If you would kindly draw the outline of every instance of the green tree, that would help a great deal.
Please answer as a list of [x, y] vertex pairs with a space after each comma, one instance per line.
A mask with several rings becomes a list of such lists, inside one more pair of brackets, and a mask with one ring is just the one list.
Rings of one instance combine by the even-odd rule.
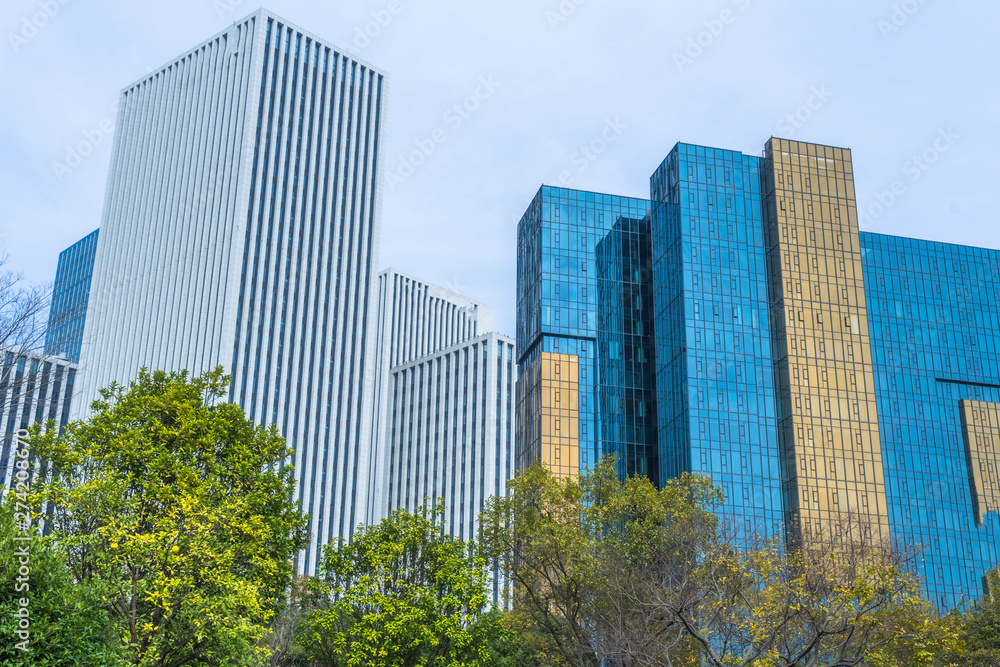
[[983, 597], [968, 608], [964, 614], [955, 616], [960, 629], [963, 649], [955, 658], [958, 664], [980, 667], [994, 667], [1000, 664], [1000, 598], [996, 597], [1000, 589], [1000, 573], [995, 569], [988, 573], [986, 578], [987, 590]]
[[549, 636], [567, 665], [642, 667], [658, 665], [769, 666], [816, 665], [932, 665], [954, 646], [955, 634], [945, 619], [938, 618], [922, 595], [919, 579], [910, 573], [912, 556], [879, 543], [840, 541], [835, 548], [820, 541], [792, 549], [780, 541], [760, 542], [737, 536], [719, 516], [724, 497], [708, 478], [685, 474], [657, 489], [643, 476], [619, 480], [612, 460], [607, 460], [578, 479], [558, 480], [540, 466], [528, 470], [509, 485], [508, 497], [492, 499], [483, 516], [484, 544], [491, 558], [507, 570], [516, 585], [516, 608], [539, 631]]
[[[99, 587], [85, 583], [76, 585], [60, 555], [49, 547], [48, 540], [31, 531], [23, 533], [15, 529], [15, 495], [10, 493], [0, 505], [0, 664], [7, 666], [57, 667], [72, 665], [83, 667], [108, 667], [119, 664], [114, 629], [102, 607]], [[26, 601], [28, 632], [26, 652], [16, 648], [25, 638], [16, 634], [20, 629], [21, 599]], [[21, 577], [19, 571], [22, 559], [27, 562], [29, 574]], [[31, 541], [15, 541], [15, 536], [32, 535]]]
[[36, 507], [47, 502], [53, 539], [76, 582], [94, 585], [102, 590], [102, 602], [130, 665], [172, 667], [191, 665], [246, 666], [264, 664], [270, 651], [262, 641], [291, 581], [293, 556], [306, 545], [306, 522], [292, 500], [292, 469], [281, 465], [290, 452], [275, 429], [254, 426], [239, 407], [222, 401], [230, 382], [220, 368], [191, 379], [187, 373], [142, 372], [128, 388], [112, 384], [92, 406], [92, 418], [69, 425], [61, 437], [50, 432], [36, 439], [35, 453], [48, 462], [50, 472], [34, 493]]
[[318, 582], [319, 605], [302, 619], [299, 643], [316, 664], [326, 667], [379, 665], [385, 667], [472, 667], [487, 657], [487, 646], [503, 632], [499, 616], [486, 614], [488, 580], [483, 559], [475, 554], [474, 547], [442, 533], [444, 508], [440, 505], [411, 514], [398, 509], [377, 525], [359, 529], [349, 544], [343, 542], [324, 551], [322, 558], [322, 577]]

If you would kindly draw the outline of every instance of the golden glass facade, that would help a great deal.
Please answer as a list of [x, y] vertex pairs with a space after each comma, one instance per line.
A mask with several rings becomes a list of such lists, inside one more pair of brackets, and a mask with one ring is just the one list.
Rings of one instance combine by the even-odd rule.
[[541, 434], [540, 459], [543, 465], [554, 473], [557, 478], [574, 477], [579, 474], [580, 419], [579, 408], [580, 393], [579, 388], [579, 358], [575, 355], [543, 352], [539, 360], [541, 389], [540, 394]]
[[850, 150], [772, 138], [766, 146], [765, 203], [775, 345], [779, 430], [789, 527], [798, 538], [837, 528], [850, 516], [875, 538], [889, 536], [886, 493], [855, 197]]
[[1000, 404], [981, 401], [961, 400], [960, 405], [970, 484], [977, 526], [982, 526], [986, 512], [1000, 512], [1000, 483], [998, 479], [1000, 463]]

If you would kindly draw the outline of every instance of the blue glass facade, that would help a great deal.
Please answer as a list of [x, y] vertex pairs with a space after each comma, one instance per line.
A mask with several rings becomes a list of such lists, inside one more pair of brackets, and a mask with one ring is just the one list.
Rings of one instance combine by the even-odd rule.
[[[688, 471], [710, 475], [726, 492], [723, 514], [738, 534], [798, 539], [851, 512], [865, 517], [860, 530], [920, 548], [928, 598], [943, 610], [980, 596], [985, 575], [1000, 559], [1000, 251], [858, 232], [850, 150], [772, 139], [763, 157], [679, 143], [651, 177], [651, 202], [543, 186], [520, 223], [518, 241], [518, 417], [515, 443], [518, 470], [538, 460], [570, 475], [604, 455], [618, 454], [621, 475], [640, 471], [659, 483]], [[579, 409], [579, 455], [570, 465], [545, 448], [572, 430]], [[578, 386], [579, 402], [566, 405], [565, 392]]]
[[[518, 371], [517, 410], [521, 416], [515, 422], [518, 470], [543, 457], [547, 435], [537, 417], [547, 404], [541, 390], [544, 379], [539, 370], [544, 354], [555, 354], [578, 358], [578, 402], [573, 409], [574, 432], [571, 439], [579, 442], [579, 458], [567, 468], [589, 467], [602, 456], [597, 404], [599, 377], [597, 350], [599, 333], [598, 244], [622, 219], [641, 220], [647, 217], [650, 203], [646, 200], [544, 186], [538, 192], [518, 226], [517, 337]], [[643, 412], [650, 415], [651, 405]]]
[[662, 480], [687, 471], [708, 474], [726, 491], [724, 511], [736, 531], [747, 535], [773, 535], [783, 527], [780, 463], [777, 435], [766, 258], [761, 201], [761, 159], [736, 152], [678, 144], [651, 178], [656, 357], [658, 432]]
[[892, 536], [923, 548], [923, 570], [930, 599], [944, 609], [981, 596], [983, 574], [1000, 562], [1000, 515], [987, 513], [982, 526], [976, 526], [958, 401], [970, 399], [1000, 404], [1000, 251], [867, 233], [861, 233], [861, 241]]
[[96, 252], [99, 229], [90, 234], [60, 253], [54, 287], [44, 351], [46, 355], [60, 355], [74, 363], [79, 363], [82, 340]]
[[615, 454], [620, 474], [627, 476], [638, 474], [646, 475], [656, 484], [659, 480], [659, 461], [655, 432], [655, 383], [651, 244], [649, 239], [650, 218], [643, 219], [621, 218], [597, 245], [598, 333], [598, 404], [599, 434], [602, 455]]

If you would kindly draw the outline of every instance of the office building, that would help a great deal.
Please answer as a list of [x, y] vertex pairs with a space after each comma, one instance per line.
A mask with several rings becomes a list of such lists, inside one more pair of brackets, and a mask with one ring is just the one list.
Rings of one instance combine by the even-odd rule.
[[37, 424], [46, 424], [53, 420], [60, 430], [69, 422], [70, 408], [78, 367], [66, 359], [6, 348], [0, 348], [0, 439], [0, 474], [4, 490], [11, 488], [14, 463], [13, 451], [17, 434]]
[[[652, 464], [643, 446], [635, 447], [635, 426], [644, 434], [653, 431], [655, 406], [642, 400], [651, 361], [641, 349], [639, 329], [616, 332], [611, 329], [623, 326], [626, 316], [620, 300], [642, 290], [639, 283], [620, 288], [606, 278], [599, 281], [597, 244], [620, 222], [619, 235], [638, 237], [649, 211], [649, 201], [543, 186], [537, 194], [518, 226], [517, 295], [517, 332], [518, 376], [516, 396], [516, 453], [518, 470], [539, 459], [560, 476], [571, 476], [594, 464], [603, 454], [597, 406], [601, 395], [609, 404], [622, 402], [628, 392], [631, 434], [622, 422], [620, 451], [629, 450], [632, 468], [624, 472], [646, 472]], [[629, 366], [619, 375], [621, 386], [608, 376], [599, 395], [598, 352], [599, 337], [607, 346], [628, 344]], [[614, 269], [616, 256], [620, 266], [641, 263], [642, 258], [628, 249], [621, 259], [623, 237], [616, 248], [610, 239], [601, 255], [601, 268], [606, 277]], [[607, 330], [599, 331], [599, 290], [603, 288], [620, 301], [601, 310]], [[627, 314], [630, 322], [636, 320], [634, 310], [651, 307], [647, 304], [632, 303]]]
[[374, 357], [368, 346], [378, 245], [383, 162], [386, 74], [265, 10], [259, 10], [122, 90], [81, 354], [82, 384], [75, 412], [80, 416], [102, 386], [131, 381], [141, 367], [200, 373], [221, 365], [233, 376], [229, 397], [260, 425], [275, 424], [293, 449], [297, 499], [310, 518], [311, 541], [297, 563], [300, 572], [314, 573], [320, 546], [352, 534], [355, 527], [367, 521], [370, 420]]
[[686, 471], [707, 474], [724, 490], [727, 501], [722, 511], [735, 530], [745, 535], [773, 535], [784, 526], [782, 487], [774, 389], [774, 366], [771, 356], [772, 329], [766, 268], [765, 225], [760, 184], [761, 158], [681, 144], [674, 148], [651, 178], [653, 228], [651, 238], [653, 256], [658, 443], [662, 479], [670, 479]]
[[[477, 537], [479, 515], [490, 496], [506, 496], [506, 484], [513, 472], [513, 437], [514, 341], [493, 331], [493, 308], [446, 289], [390, 268], [379, 275], [374, 351], [376, 359], [371, 444], [370, 520], [374, 522], [400, 508], [411, 512], [424, 505], [444, 502], [445, 533], [465, 541]], [[501, 602], [503, 579], [499, 572], [492, 573], [493, 602]]]
[[79, 363], [82, 341], [95, 258], [99, 230], [96, 230], [60, 253], [54, 285], [44, 349], [46, 355], [61, 356], [73, 363]]
[[388, 420], [389, 439], [386, 498], [388, 512], [401, 507], [411, 511], [426, 502], [442, 499], [446, 508], [447, 532], [461, 539], [471, 539], [477, 536], [479, 515], [488, 497], [506, 495], [506, 483], [512, 471], [513, 371], [514, 340], [491, 332], [392, 368]]
[[375, 363], [373, 413], [371, 420], [371, 436], [369, 516], [372, 523], [388, 515], [389, 509], [387, 487], [390, 474], [390, 437], [391, 397], [394, 368], [443, 350], [492, 330], [493, 324], [492, 308], [447, 289], [431, 284], [391, 268], [378, 275], [378, 295], [375, 310], [374, 349]]
[[[621, 473], [643, 470], [659, 484], [686, 471], [709, 474], [727, 495], [722, 517], [744, 537], [781, 535], [793, 542], [831, 534], [849, 516], [862, 535], [917, 546], [922, 550], [921, 572], [931, 601], [945, 610], [981, 595], [983, 574], [1000, 562], [1000, 337], [1000, 251], [893, 237], [859, 230], [850, 150], [772, 138], [761, 156], [679, 143], [652, 175], [650, 202], [544, 187], [520, 222], [518, 249], [518, 370], [529, 379], [518, 386], [517, 467], [540, 460], [561, 475], [574, 474], [608, 453], [623, 459]], [[640, 308], [628, 314], [621, 304], [647, 304], [647, 285], [616, 266], [630, 256], [652, 265], [652, 318]], [[579, 303], [593, 273], [586, 244], [593, 239], [603, 274], [596, 304]], [[652, 411], [632, 378], [652, 355]], [[632, 441], [622, 441], [622, 405], [609, 396], [631, 397]], [[602, 205], [634, 201], [595, 230], [594, 215]], [[584, 328], [593, 309], [601, 315], [598, 330]], [[608, 344], [617, 336], [629, 353]], [[625, 250], [624, 233], [637, 241]], [[571, 299], [565, 285], [579, 286]]]
[[981, 595], [984, 573], [1000, 563], [1000, 505], [997, 501], [997, 472], [1000, 467], [1000, 299], [1000, 251], [861, 232], [860, 248], [872, 350], [875, 402], [877, 406], [890, 528], [893, 539], [923, 546], [923, 569], [931, 601], [946, 609]]
[[[385, 498], [387, 513], [400, 508], [411, 511], [422, 505], [442, 500], [445, 508], [445, 533], [463, 540], [478, 538], [479, 515], [490, 497], [507, 495], [507, 481], [513, 473], [513, 401], [515, 350], [513, 339], [491, 332], [394, 367], [391, 372], [389, 398], [386, 408], [388, 435]], [[493, 604], [501, 603], [505, 579], [498, 570], [491, 577]]]

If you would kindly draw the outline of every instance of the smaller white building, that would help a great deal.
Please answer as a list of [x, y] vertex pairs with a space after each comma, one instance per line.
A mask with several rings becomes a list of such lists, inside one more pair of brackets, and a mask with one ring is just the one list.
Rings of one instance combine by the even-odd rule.
[[56, 357], [6, 348], [0, 348], [0, 439], [0, 472], [5, 490], [10, 488], [14, 466], [13, 450], [17, 434], [35, 424], [55, 421], [60, 431], [69, 421], [75, 380], [78, 366], [62, 357]]
[[[513, 392], [515, 379], [515, 342], [512, 338], [490, 332], [392, 368], [388, 401], [388, 443], [385, 497], [387, 513], [399, 508], [412, 511], [419, 506], [441, 500], [445, 507], [446, 533], [463, 540], [478, 537], [480, 511], [491, 496], [505, 496], [513, 462]], [[494, 602], [499, 602], [502, 583], [494, 572], [493, 591]]]

